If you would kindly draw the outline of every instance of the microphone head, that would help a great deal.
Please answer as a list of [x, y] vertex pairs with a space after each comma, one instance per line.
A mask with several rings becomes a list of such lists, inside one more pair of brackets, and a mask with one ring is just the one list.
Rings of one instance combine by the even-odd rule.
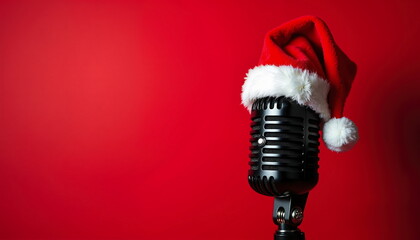
[[320, 119], [318, 114], [307, 106], [300, 105], [295, 101], [285, 97], [266, 97], [255, 101], [252, 107], [251, 118], [251, 141], [250, 168], [248, 175], [248, 181], [251, 187], [258, 193], [269, 196], [280, 196], [290, 194], [303, 194], [308, 192], [318, 183], [318, 164]]

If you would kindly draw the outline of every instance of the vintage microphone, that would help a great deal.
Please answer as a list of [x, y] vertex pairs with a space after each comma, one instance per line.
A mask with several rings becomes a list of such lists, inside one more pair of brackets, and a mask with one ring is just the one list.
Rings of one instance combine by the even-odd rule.
[[242, 104], [251, 112], [250, 169], [248, 175], [249, 184], [257, 192], [264, 195], [274, 197], [273, 222], [279, 226], [274, 235], [274, 240], [305, 240], [304, 233], [297, 228], [302, 222], [306, 201], [310, 190], [314, 188], [318, 181], [319, 142], [321, 127], [323, 138], [326, 148], [338, 152], [350, 150], [358, 140], [358, 131], [356, 125], [349, 119], [343, 116], [344, 105], [356, 73], [356, 65], [336, 44], [326, 24], [318, 17], [306, 16], [291, 21], [277, 27], [267, 33], [258, 65], [248, 71], [242, 89]]
[[308, 193], [318, 182], [318, 155], [320, 119], [317, 113], [311, 109], [285, 97], [266, 97], [255, 101], [252, 106], [251, 119], [251, 141], [250, 167], [248, 178], [250, 186], [257, 192], [264, 195], [275, 197], [273, 213], [273, 222], [279, 226], [275, 234], [275, 240], [304, 240], [304, 233], [297, 228], [303, 220], [303, 213]]

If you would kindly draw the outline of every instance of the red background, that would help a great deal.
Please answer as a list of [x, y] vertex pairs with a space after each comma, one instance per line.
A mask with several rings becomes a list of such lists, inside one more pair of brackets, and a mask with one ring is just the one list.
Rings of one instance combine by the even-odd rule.
[[249, 115], [240, 104], [240, 91], [246, 71], [257, 63], [265, 32], [286, 21], [302, 15], [315, 14], [326, 21], [340, 46], [360, 67], [344, 112], [359, 125], [361, 140], [349, 153], [336, 154], [321, 146], [320, 182], [310, 195], [302, 228], [309, 239], [418, 239], [418, 231], [420, 167], [418, 145], [420, 131], [419, 14], [417, 1], [334, 1], [210, 1], [206, 3], [199, 1], [64, 1], [1, 1], [0, 9], [0, 239], [7, 239], [250, 239], [271, 239], [275, 228], [271, 221], [272, 199], [253, 192], [247, 184]]

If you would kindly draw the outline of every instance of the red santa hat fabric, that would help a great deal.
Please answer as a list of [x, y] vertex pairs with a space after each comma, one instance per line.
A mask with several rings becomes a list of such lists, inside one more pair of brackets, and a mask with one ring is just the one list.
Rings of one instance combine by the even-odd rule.
[[339, 152], [349, 150], [359, 139], [356, 125], [347, 118], [343, 117], [343, 108], [356, 73], [356, 64], [350, 60], [336, 44], [326, 24], [319, 18], [312, 16], [305, 16], [286, 23], [268, 32], [265, 38], [262, 53], [258, 65], [248, 71], [242, 90], [242, 104], [250, 110], [253, 103], [258, 98], [285, 96], [311, 108], [318, 113], [324, 121], [323, 134], [324, 141], [329, 149]]

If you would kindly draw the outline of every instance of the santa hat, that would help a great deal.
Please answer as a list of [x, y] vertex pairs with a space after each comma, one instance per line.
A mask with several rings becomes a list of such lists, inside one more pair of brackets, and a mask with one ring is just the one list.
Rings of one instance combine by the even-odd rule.
[[329, 149], [339, 152], [348, 150], [358, 141], [358, 131], [356, 125], [347, 118], [343, 117], [343, 108], [356, 73], [356, 64], [349, 59], [336, 44], [327, 26], [321, 19], [311, 16], [305, 16], [284, 24], [267, 33], [265, 37], [262, 53], [258, 65], [248, 71], [242, 90], [242, 104], [250, 110], [254, 101], [259, 98], [284, 96], [292, 99], [301, 104], [309, 107], [319, 114], [324, 123], [323, 130], [323, 139]]

